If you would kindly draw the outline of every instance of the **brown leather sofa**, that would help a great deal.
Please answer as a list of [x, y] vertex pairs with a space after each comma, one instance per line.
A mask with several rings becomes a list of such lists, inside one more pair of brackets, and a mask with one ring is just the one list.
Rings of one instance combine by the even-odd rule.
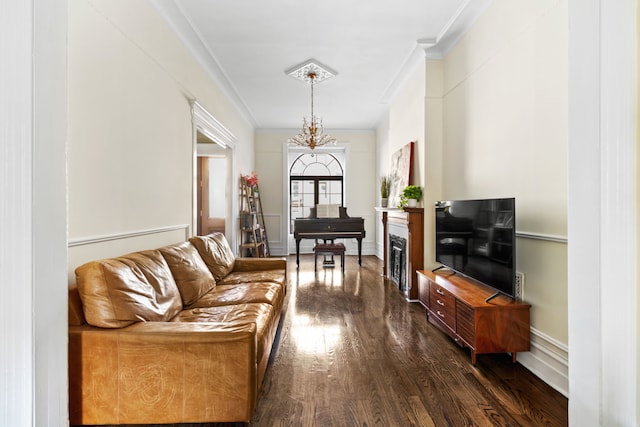
[[71, 425], [245, 422], [250, 420], [262, 383], [280, 319], [286, 288], [286, 260], [282, 258], [235, 258], [223, 234], [215, 233], [208, 236], [193, 237], [188, 241], [153, 250], [142, 251], [115, 258], [90, 262], [75, 269], [77, 285], [69, 286], [69, 412]]

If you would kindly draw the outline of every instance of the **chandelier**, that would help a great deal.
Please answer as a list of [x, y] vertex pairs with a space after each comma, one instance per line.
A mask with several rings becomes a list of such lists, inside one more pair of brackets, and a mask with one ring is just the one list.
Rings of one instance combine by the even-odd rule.
[[322, 119], [314, 115], [313, 97], [314, 91], [314, 83], [319, 80], [320, 81], [331, 76], [324, 76], [322, 69], [318, 69], [316, 65], [312, 63], [301, 69], [300, 68], [288, 74], [292, 76], [308, 82], [311, 87], [311, 114], [309, 118], [303, 117], [302, 131], [288, 140], [288, 143], [310, 148], [312, 150], [317, 147], [336, 143], [336, 139], [329, 135], [324, 133]]

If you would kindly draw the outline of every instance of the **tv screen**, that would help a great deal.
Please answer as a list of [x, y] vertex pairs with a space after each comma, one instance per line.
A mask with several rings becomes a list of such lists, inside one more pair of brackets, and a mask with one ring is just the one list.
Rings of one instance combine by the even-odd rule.
[[515, 288], [515, 197], [494, 199], [443, 201], [436, 202], [436, 261], [448, 268], [487, 285], [499, 292], [514, 298]]

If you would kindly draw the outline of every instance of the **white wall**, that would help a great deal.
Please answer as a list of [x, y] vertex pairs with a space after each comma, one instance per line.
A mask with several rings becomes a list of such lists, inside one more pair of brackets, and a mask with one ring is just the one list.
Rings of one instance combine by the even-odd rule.
[[0, 426], [67, 426], [67, 369], [66, 328], [67, 324], [65, 162], [66, 102], [66, 1], [44, 1], [3, 3], [0, 19], [0, 50], [3, 54], [0, 70], [0, 162], [2, 189], [0, 193], [0, 280], [2, 291], [0, 306]]
[[[249, 169], [253, 166], [253, 128], [233, 106], [150, 3], [142, 0], [115, 2], [104, 0], [78, 0], [69, 4], [69, 238], [74, 244], [70, 247], [69, 276], [73, 282], [73, 269], [82, 263], [95, 258], [119, 255], [131, 251], [151, 248], [181, 240], [193, 233], [194, 136], [190, 100], [196, 100], [238, 139], [234, 159], [234, 170]], [[116, 238], [109, 242], [94, 242], [94, 238]]]
[[[286, 173], [287, 169], [286, 157], [287, 139], [298, 133], [298, 128], [289, 130], [261, 130], [256, 132], [255, 147], [255, 170], [258, 174], [262, 204], [264, 212], [270, 247], [272, 254], [287, 254], [288, 229], [286, 224], [288, 212], [286, 196], [289, 190]], [[337, 139], [336, 147], [346, 148], [347, 162], [345, 169], [345, 204], [350, 217], [364, 217], [367, 236], [363, 241], [363, 254], [375, 254], [375, 242], [376, 218], [374, 208], [378, 200], [376, 169], [376, 134], [372, 131], [353, 131], [325, 130]], [[357, 253], [357, 245], [355, 240], [345, 242], [349, 254]], [[291, 251], [295, 252], [295, 247], [290, 247]], [[241, 171], [246, 173], [251, 171]]]
[[569, 420], [571, 426], [595, 425], [602, 426], [638, 426], [638, 301], [637, 226], [638, 222], [637, 129], [637, 81], [638, 75], [637, 2], [633, 0], [612, 2], [601, 0], [569, 0], [569, 97], [570, 101], [569, 132], [570, 165], [569, 170], [569, 293], [570, 381]]
[[[640, 240], [640, 209], [636, 209], [636, 235], [635, 239], [636, 249], [636, 258], [635, 262], [636, 268], [635, 286], [636, 292], [636, 299], [635, 306], [637, 311], [640, 306], [640, 251], [638, 247]], [[640, 101], [639, 97], [640, 91], [640, 72], [637, 67], [636, 72], [636, 91], [635, 95], [636, 123], [635, 129], [636, 135], [636, 147], [640, 147]], [[635, 386], [636, 392], [636, 402], [635, 407], [640, 409], [640, 374], [640, 357], [636, 357], [636, 382]], [[640, 60], [640, 55], [638, 51], [640, 48], [640, 21], [640, 7], [636, 7], [636, 61]], [[640, 150], [636, 150], [635, 173], [635, 181], [638, 182], [639, 176], [638, 168], [640, 164]], [[640, 313], [636, 313], [636, 330], [640, 332]], [[640, 200], [640, 185], [636, 185], [636, 205]], [[640, 355], [640, 340], [636, 341], [636, 355]]]

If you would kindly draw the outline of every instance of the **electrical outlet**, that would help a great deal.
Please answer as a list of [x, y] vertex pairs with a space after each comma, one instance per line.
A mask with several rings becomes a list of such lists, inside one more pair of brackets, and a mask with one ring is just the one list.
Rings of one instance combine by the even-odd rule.
[[524, 273], [520, 272], [516, 272], [515, 277], [515, 293], [516, 299], [521, 300], [523, 299], [524, 295]]

